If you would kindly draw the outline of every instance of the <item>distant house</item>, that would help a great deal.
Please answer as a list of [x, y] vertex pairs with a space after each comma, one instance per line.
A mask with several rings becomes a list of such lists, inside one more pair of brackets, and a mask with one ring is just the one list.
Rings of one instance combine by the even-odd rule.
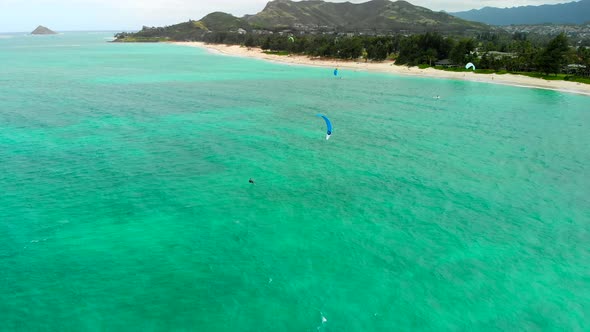
[[508, 52], [490, 51], [486, 53], [492, 56], [495, 58], [501, 58], [508, 57], [513, 58], [517, 57], [517, 54]]
[[568, 64], [565, 69], [567, 73], [568, 74], [583, 75], [585, 76], [588, 72], [587, 73], [587, 68], [585, 65], [579, 64]]
[[439, 66], [447, 68], [452, 67], [456, 67], [458, 66], [454, 64], [448, 59], [444, 59], [435, 62], [435, 66]]
[[263, 35], [272, 35], [273, 33], [274, 32], [267, 30], [263, 30], [256, 29], [252, 30], [253, 35], [254, 34]]

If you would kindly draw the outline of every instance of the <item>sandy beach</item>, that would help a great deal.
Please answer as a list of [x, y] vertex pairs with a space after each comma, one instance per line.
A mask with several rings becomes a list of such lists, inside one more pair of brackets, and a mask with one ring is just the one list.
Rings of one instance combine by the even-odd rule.
[[331, 59], [312, 58], [307, 56], [297, 55], [282, 56], [263, 53], [260, 48], [248, 48], [235, 45], [209, 44], [201, 42], [175, 42], [171, 44], [204, 48], [212, 52], [226, 55], [252, 58], [288, 64], [297, 65], [315, 66], [333, 68], [337, 67], [357, 71], [364, 71], [436, 78], [463, 80], [478, 82], [509, 85], [521, 87], [549, 89], [559, 91], [586, 95], [590, 95], [590, 84], [562, 81], [552, 81], [520, 75], [508, 74], [497, 75], [493, 74], [476, 74], [472, 72], [451, 72], [433, 69], [434, 68], [421, 69], [417, 67], [397, 66], [388, 61], [384, 62], [360, 62]]

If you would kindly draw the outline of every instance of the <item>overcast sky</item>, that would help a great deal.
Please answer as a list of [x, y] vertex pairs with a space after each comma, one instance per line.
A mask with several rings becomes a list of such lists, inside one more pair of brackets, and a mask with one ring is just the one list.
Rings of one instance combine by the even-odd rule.
[[[192, 19], [196, 20], [213, 11], [223, 11], [239, 16], [246, 14], [255, 14], [264, 8], [268, 0], [0, 0], [0, 32], [25, 32], [32, 31], [38, 25], [43, 25], [57, 31], [88, 30], [139, 30], [142, 25], [153, 26], [169, 25]], [[499, 7], [510, 7], [522, 5], [537, 5], [549, 3], [557, 3], [570, 2], [569, 0], [408, 0], [413, 4], [423, 6], [433, 10], [460, 11], [488, 6]], [[366, 2], [366, 0], [353, 0], [349, 2], [357, 3]], [[345, 2], [336, 0], [330, 0], [336, 2]]]

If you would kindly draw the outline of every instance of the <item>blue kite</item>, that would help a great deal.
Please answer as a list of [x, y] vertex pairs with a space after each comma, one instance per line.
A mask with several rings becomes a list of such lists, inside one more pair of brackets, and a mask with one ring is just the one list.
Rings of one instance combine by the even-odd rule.
[[327, 141], [330, 137], [332, 133], [332, 126], [331, 122], [325, 115], [321, 114], [317, 114], [317, 116], [323, 118], [326, 123], [327, 129], [326, 139]]

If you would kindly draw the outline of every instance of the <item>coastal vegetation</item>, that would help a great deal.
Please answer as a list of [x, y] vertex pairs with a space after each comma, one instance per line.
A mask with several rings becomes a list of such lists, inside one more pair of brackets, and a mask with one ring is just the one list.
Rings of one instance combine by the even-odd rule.
[[483, 34], [472, 38], [457, 38], [444, 36], [437, 33], [427, 33], [408, 36], [397, 35], [389, 36], [301, 36], [297, 37], [276, 35], [260, 36], [253, 35], [209, 34], [203, 41], [210, 43], [219, 43], [243, 45], [247, 47], [259, 47], [266, 51], [281, 55], [292, 54], [301, 54], [310, 56], [360, 61], [382, 61], [389, 59], [400, 65], [420, 66], [455, 71], [465, 71], [464, 65], [469, 62], [474, 63], [478, 73], [528, 73], [534, 77], [558, 77], [575, 81], [577, 77], [590, 77], [590, 48], [571, 46], [566, 36], [561, 34], [548, 41], [530, 40], [527, 35], [517, 34], [511, 36]]
[[[528, 76], [548, 78], [551, 74], [553, 79], [558, 78], [587, 83], [588, 79], [581, 79], [590, 77], [590, 49], [584, 46], [573, 47], [565, 35], [561, 34], [549, 40], [532, 37], [519, 33], [511, 35], [484, 33], [471, 38], [446, 36], [436, 33], [417, 34], [413, 35], [369, 36], [315, 35], [294, 36], [290, 34], [261, 34], [220, 32], [222, 33], [208, 33], [198, 39], [206, 43], [240, 45], [247, 47], [259, 47], [268, 53], [281, 55], [298, 54], [319, 57], [361, 61], [374, 61], [395, 60], [396, 65], [422, 66], [455, 71], [463, 71], [466, 63], [471, 62], [475, 64], [478, 73], [499, 73], [506, 72], [524, 74]], [[167, 37], [135, 35], [123, 36], [128, 41], [161, 41], [174, 40]]]

